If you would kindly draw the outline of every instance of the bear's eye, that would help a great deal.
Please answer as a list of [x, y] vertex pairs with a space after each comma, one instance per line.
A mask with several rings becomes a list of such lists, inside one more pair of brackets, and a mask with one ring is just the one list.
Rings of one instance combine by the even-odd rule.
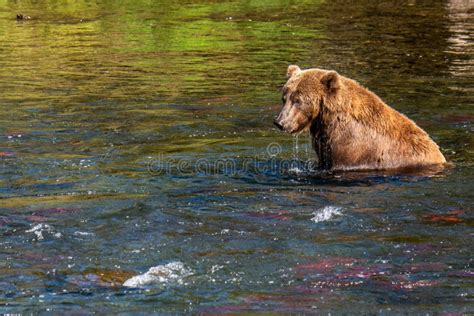
[[296, 98], [292, 100], [292, 102], [293, 106], [298, 107], [302, 104], [301, 103], [299, 99]]

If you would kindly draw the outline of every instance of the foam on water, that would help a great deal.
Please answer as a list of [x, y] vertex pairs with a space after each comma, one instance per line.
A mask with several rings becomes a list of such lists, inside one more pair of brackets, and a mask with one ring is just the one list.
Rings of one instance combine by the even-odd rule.
[[176, 261], [177, 262], [172, 262], [165, 265], [161, 265], [154, 267], [150, 268], [146, 273], [132, 277], [124, 282], [122, 286], [128, 287], [137, 288], [153, 284], [164, 284], [173, 283], [182, 284], [185, 277], [192, 275], [193, 273], [191, 270], [186, 268], [182, 262]]
[[327, 221], [328, 221], [334, 218], [335, 216], [342, 215], [342, 208], [337, 206], [326, 206], [314, 212], [311, 214], [315, 216], [311, 218], [311, 222], [312, 221], [316, 223]]

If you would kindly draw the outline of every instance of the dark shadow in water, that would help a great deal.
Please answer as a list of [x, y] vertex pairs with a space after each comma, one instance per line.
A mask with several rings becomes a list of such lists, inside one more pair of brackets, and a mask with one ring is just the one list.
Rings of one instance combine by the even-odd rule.
[[300, 184], [316, 185], [367, 186], [393, 182], [394, 183], [420, 181], [447, 175], [451, 167], [438, 165], [410, 167], [401, 169], [385, 170], [341, 171], [329, 171], [317, 168], [317, 160], [282, 159], [272, 158], [268, 159], [254, 158], [222, 158], [213, 160], [203, 159], [180, 161], [176, 159], [172, 159], [156, 162], [149, 169], [151, 176], [168, 176], [172, 179], [191, 179], [206, 178], [224, 175], [250, 184], [277, 185]]
[[314, 162], [295, 160], [282, 160], [272, 159], [265, 161], [258, 161], [254, 165], [250, 165], [245, 173], [240, 174], [242, 180], [249, 183], [255, 183], [272, 185], [294, 183], [312, 185], [362, 186], [369, 186], [384, 183], [399, 183], [424, 181], [436, 177], [442, 177], [447, 175], [450, 169], [449, 166], [436, 165], [419, 167], [410, 167], [391, 170], [373, 170], [351, 171], [330, 171], [314, 168]]

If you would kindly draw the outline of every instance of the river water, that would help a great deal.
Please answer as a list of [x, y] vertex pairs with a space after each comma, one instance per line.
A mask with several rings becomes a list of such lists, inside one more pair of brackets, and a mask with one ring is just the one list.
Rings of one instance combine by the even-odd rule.
[[[312, 312], [431, 313], [472, 312], [474, 295], [473, 269], [474, 139], [474, 18], [472, 1], [408, 1], [396, 3], [381, 1], [106, 1], [0, 1], [0, 313], [59, 312], [82, 314], [124, 312], [165, 313]], [[332, 69], [363, 84], [429, 132], [453, 166], [437, 175], [376, 173], [328, 174], [309, 169], [315, 157], [304, 135], [296, 139], [277, 130], [271, 124], [280, 107], [280, 91], [288, 64]], [[16, 13], [31, 16], [31, 20], [15, 21]]]

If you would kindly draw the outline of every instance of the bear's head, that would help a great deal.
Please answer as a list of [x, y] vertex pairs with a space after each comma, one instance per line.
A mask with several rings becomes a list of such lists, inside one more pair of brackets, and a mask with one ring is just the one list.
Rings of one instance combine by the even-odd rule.
[[297, 65], [289, 65], [287, 72], [287, 83], [283, 86], [282, 108], [274, 123], [280, 129], [292, 134], [301, 132], [310, 126], [312, 121], [317, 117], [321, 110], [321, 107], [328, 98], [336, 95], [340, 89], [341, 83], [340, 77], [337, 72], [318, 69], [301, 70]]

